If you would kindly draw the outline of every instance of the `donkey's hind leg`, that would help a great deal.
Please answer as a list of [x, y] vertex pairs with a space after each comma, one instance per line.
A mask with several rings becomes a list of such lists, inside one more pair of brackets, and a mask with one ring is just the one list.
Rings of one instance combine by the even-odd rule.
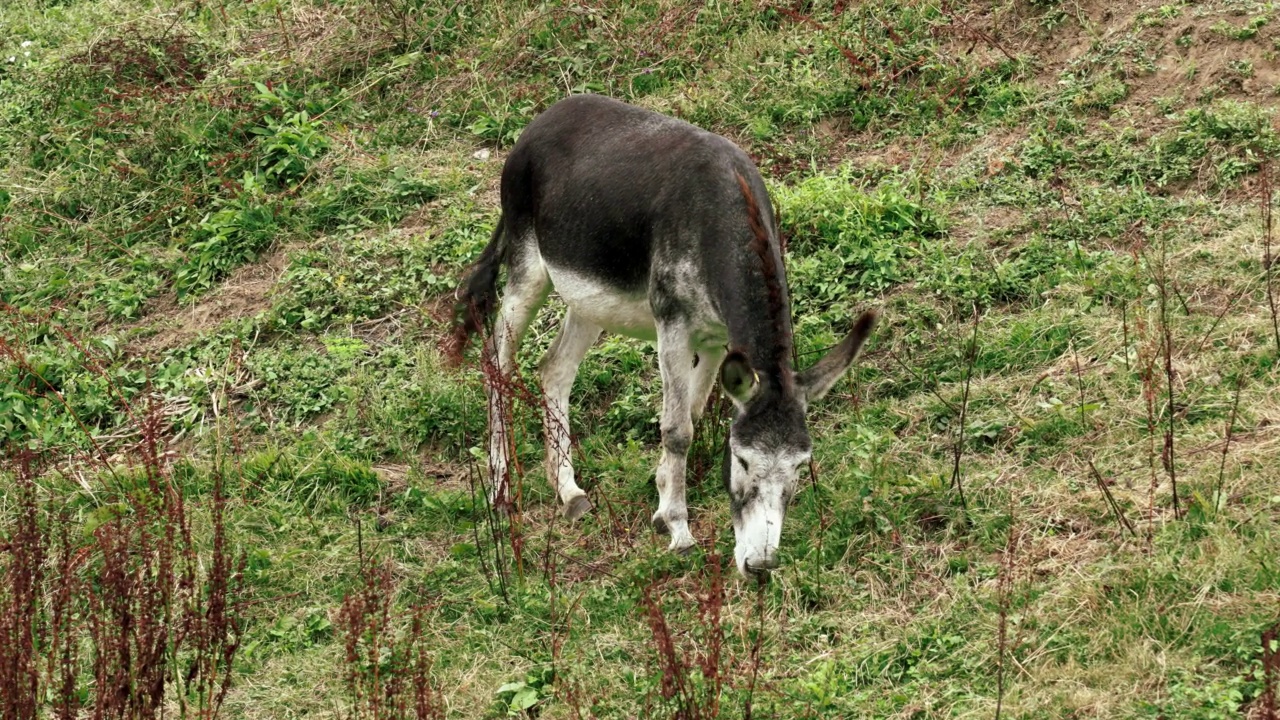
[[571, 441], [569, 421], [569, 399], [578, 368], [586, 353], [602, 333], [602, 328], [580, 317], [571, 308], [565, 315], [560, 333], [542, 361], [540, 368], [546, 400], [544, 427], [547, 456], [546, 471], [548, 480], [553, 483], [562, 504], [562, 514], [570, 521], [576, 520], [591, 509], [591, 503], [575, 481], [575, 475], [571, 457]]
[[535, 252], [521, 253], [517, 250], [509, 269], [509, 277], [503, 293], [501, 308], [495, 323], [493, 337], [486, 344], [485, 379], [490, 433], [489, 444], [489, 500], [496, 508], [505, 509], [509, 504], [509, 443], [512, 396], [511, 380], [516, 350], [531, 320], [547, 298], [550, 288], [550, 279]]

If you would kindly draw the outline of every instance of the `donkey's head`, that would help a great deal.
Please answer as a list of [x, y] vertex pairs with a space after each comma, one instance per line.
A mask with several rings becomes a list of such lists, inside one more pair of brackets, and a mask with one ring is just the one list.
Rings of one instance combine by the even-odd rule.
[[723, 362], [720, 373], [722, 386], [736, 408], [722, 469], [723, 480], [730, 495], [737, 567], [742, 574], [764, 580], [778, 565], [777, 552], [787, 507], [795, 491], [799, 471], [810, 461], [812, 446], [805, 417], [809, 404], [824, 396], [852, 363], [877, 320], [874, 310], [860, 316], [849, 336], [809, 369], [796, 373], [784, 365], [778, 372], [757, 372], [743, 352], [731, 351]]

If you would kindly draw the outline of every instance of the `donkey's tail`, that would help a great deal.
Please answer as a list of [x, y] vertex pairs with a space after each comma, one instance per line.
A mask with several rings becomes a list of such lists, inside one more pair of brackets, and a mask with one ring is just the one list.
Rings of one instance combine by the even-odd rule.
[[491, 238], [465, 280], [460, 284], [455, 293], [457, 301], [451, 335], [444, 348], [446, 359], [454, 366], [459, 365], [472, 336], [479, 332], [487, 326], [496, 312], [497, 304], [497, 285], [500, 268], [507, 261], [508, 247], [504, 216], [500, 218]]

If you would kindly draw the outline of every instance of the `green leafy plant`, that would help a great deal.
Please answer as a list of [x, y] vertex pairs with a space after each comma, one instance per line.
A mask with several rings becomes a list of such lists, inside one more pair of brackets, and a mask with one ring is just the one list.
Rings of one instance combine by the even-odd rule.
[[1242, 26], [1236, 26], [1224, 21], [1220, 21], [1212, 26], [1211, 30], [1216, 33], [1235, 40], [1248, 40], [1254, 38], [1258, 33], [1260, 29], [1268, 24], [1270, 18], [1265, 15], [1259, 15], [1252, 18]]
[[259, 137], [258, 142], [260, 154], [259, 169], [265, 179], [278, 187], [291, 187], [303, 181], [306, 177], [310, 164], [328, 149], [329, 141], [322, 131], [322, 122], [312, 117], [307, 109], [289, 109], [287, 86], [278, 93], [259, 83], [255, 83], [258, 92], [257, 99], [270, 107], [280, 108], [283, 117], [268, 116], [264, 119], [265, 125], [253, 128], [251, 132]]
[[206, 214], [197, 225], [185, 247], [185, 256], [179, 263], [174, 274], [174, 283], [180, 297], [199, 293], [206, 290], [236, 267], [254, 258], [270, 244], [278, 227], [276, 210], [266, 193], [260, 176], [246, 172], [242, 179], [240, 191], [233, 199], [215, 201], [216, 209]]
[[504, 145], [513, 145], [525, 127], [532, 119], [536, 105], [530, 101], [493, 113], [481, 113], [467, 126], [467, 130], [477, 137]]
[[505, 683], [495, 693], [499, 712], [508, 717], [537, 717], [539, 713], [539, 706], [551, 697], [556, 674], [550, 667], [527, 674], [523, 680]]
[[793, 187], [774, 188], [783, 233], [788, 237], [789, 273], [797, 316], [820, 315], [830, 310], [845, 313], [850, 302], [856, 298], [883, 291], [910, 279], [916, 272], [909, 261], [919, 253], [920, 243], [943, 235], [942, 221], [928, 207], [909, 199], [897, 188], [886, 185], [871, 193], [861, 191], [847, 174], [814, 176]]

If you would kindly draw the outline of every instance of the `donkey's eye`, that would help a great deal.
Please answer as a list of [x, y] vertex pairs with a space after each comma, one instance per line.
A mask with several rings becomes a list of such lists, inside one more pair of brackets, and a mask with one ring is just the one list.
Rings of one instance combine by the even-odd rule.
[[735, 459], [739, 462], [744, 472], [748, 472], [749, 468], [748, 463], [740, 456], [735, 455]]

